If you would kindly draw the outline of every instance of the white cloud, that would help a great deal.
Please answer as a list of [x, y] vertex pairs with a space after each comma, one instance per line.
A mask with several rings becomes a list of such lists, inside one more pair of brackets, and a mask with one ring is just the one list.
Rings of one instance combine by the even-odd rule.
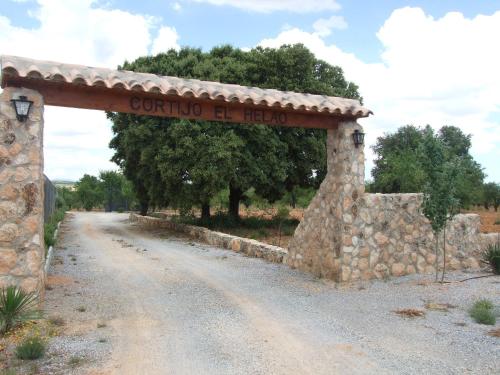
[[96, 7], [94, 0], [38, 0], [38, 7], [30, 13], [40, 22], [40, 27], [33, 29], [29, 29], [13, 26], [8, 18], [0, 16], [0, 50], [4, 53], [13, 54], [41, 59], [49, 59], [72, 63], [113, 67], [123, 62], [126, 58], [131, 59], [148, 53], [148, 46], [150, 42], [150, 30], [153, 25], [153, 18], [133, 14], [119, 10], [109, 10]]
[[174, 10], [178, 12], [182, 10], [182, 7], [180, 3], [176, 2], [172, 4], [173, 11]]
[[317, 20], [313, 25], [313, 29], [314, 29], [316, 34], [322, 37], [330, 35], [333, 29], [346, 29], [348, 25], [344, 18], [341, 16], [336, 16], [334, 15], [327, 19], [322, 18]]
[[267, 0], [190, 0], [199, 3], [207, 3], [219, 6], [230, 6], [241, 9], [254, 12], [260, 12], [264, 13], [276, 11], [286, 11], [299, 13], [310, 12], [335, 11], [339, 10], [341, 8], [336, 0]]
[[[152, 16], [134, 14], [105, 6], [95, 0], [40, 0], [30, 6], [29, 14], [39, 22], [39, 26], [31, 29], [14, 26], [7, 17], [0, 15], [0, 53], [72, 63], [113, 68], [127, 60], [132, 60], [140, 56], [148, 54], [153, 39], [152, 34], [160, 21]], [[46, 106], [45, 115], [45, 132], [44, 136], [45, 172], [51, 178], [77, 178], [84, 173], [94, 173], [101, 169], [116, 168], [117, 165], [107, 162], [113, 153], [107, 146], [111, 137], [110, 123], [102, 111], [89, 111]], [[166, 49], [177, 46], [175, 30], [162, 26], [154, 42], [153, 49]], [[86, 133], [82, 134], [83, 128]]]
[[[472, 154], [485, 167], [490, 179], [500, 180], [500, 173], [497, 164], [500, 159], [500, 75], [497, 70], [500, 65], [500, 49], [493, 47], [500, 32], [500, 11], [488, 16], [481, 15], [471, 19], [466, 18], [460, 13], [452, 12], [437, 20], [427, 15], [420, 8], [403, 8], [394, 11], [377, 33], [382, 46], [381, 63], [368, 64], [333, 45], [327, 45], [318, 33], [309, 33], [297, 28], [281, 32], [276, 38], [263, 40], [260, 45], [274, 47], [287, 43], [303, 43], [314, 52], [317, 57], [342, 67], [347, 78], [358, 84], [366, 106], [374, 111], [375, 115], [367, 119], [360, 120], [367, 133], [367, 147], [373, 144], [377, 137], [388, 131], [394, 131], [397, 127], [407, 124], [421, 125], [430, 124], [436, 128], [446, 125], [454, 125], [473, 135]], [[368, 178], [373, 156], [371, 150], [366, 147]]]
[[166, 26], [160, 27], [160, 29], [156, 38], [153, 43], [151, 51], [153, 55], [155, 55], [161, 52], [165, 52], [172, 48], [178, 50], [181, 48], [177, 43], [179, 37], [175, 28]]

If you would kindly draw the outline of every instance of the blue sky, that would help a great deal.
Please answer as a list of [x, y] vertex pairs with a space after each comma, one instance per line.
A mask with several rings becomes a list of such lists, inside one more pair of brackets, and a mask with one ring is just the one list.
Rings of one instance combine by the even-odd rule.
[[[500, 1], [460, 1], [444, 0], [437, 1], [257, 0], [143, 0], [139, 1], [125, 0], [98, 1], [84, 0], [0, 0], [0, 53], [114, 68], [124, 60], [178, 46], [193, 46], [208, 50], [213, 46], [227, 43], [244, 48], [258, 46], [278, 46], [283, 43], [304, 43], [320, 58], [343, 67], [347, 78], [359, 84], [366, 106], [374, 110], [375, 116], [361, 121], [367, 134], [367, 146], [372, 145], [378, 136], [408, 123], [419, 125], [431, 124], [435, 128], [448, 124], [459, 126], [467, 133], [473, 134], [473, 155], [485, 168], [489, 180], [500, 181], [500, 171], [496, 163], [500, 158], [500, 53], [493, 48], [500, 36]], [[109, 124], [101, 112], [54, 108], [48, 108], [46, 114], [45, 149], [46, 173], [52, 178], [78, 178], [83, 172], [96, 173], [100, 169], [114, 167], [109, 161], [112, 152], [107, 147], [111, 134]], [[367, 147], [367, 178], [373, 156]]]

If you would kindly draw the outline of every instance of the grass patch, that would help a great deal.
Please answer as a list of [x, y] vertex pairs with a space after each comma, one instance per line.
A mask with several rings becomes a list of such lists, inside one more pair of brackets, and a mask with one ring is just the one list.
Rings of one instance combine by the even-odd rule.
[[33, 360], [41, 358], [45, 352], [45, 343], [40, 338], [35, 336], [36, 337], [31, 337], [24, 340], [21, 344], [16, 347], [15, 353], [17, 358], [24, 360]]
[[494, 311], [494, 306], [492, 302], [486, 299], [482, 299], [475, 302], [468, 314], [473, 318], [476, 323], [488, 325], [495, 325], [496, 321], [496, 317]]
[[58, 326], [60, 327], [65, 325], [65, 322], [63, 318], [58, 316], [52, 316], [54, 317], [50, 317], [48, 320], [51, 325]]
[[9, 369], [5, 369], [0, 372], [0, 375], [17, 375], [17, 371], [15, 369], [11, 368]]
[[61, 208], [55, 210], [51, 217], [49, 218], [48, 222], [44, 224], [44, 240], [46, 248], [46, 253], [49, 247], [55, 245], [56, 240], [54, 237], [55, 232], [57, 229], [57, 224], [64, 219], [65, 212], [65, 208]]
[[69, 359], [68, 364], [72, 367], [76, 367], [82, 364], [83, 363], [83, 359], [81, 357], [75, 356], [73, 356]]
[[405, 308], [407, 309], [403, 309], [395, 310], [394, 312], [399, 315], [405, 317], [411, 318], [418, 317], [424, 317], [425, 315], [425, 311], [417, 309], [409, 308]]
[[275, 234], [281, 229], [282, 235], [291, 236], [294, 232], [299, 223], [299, 220], [290, 218], [276, 217], [272, 219], [268, 219], [257, 217], [247, 217], [236, 220], [231, 216], [224, 213], [219, 213], [206, 220], [190, 216], [176, 216], [171, 219], [179, 223], [204, 227], [216, 231], [232, 234], [237, 236], [259, 240]]

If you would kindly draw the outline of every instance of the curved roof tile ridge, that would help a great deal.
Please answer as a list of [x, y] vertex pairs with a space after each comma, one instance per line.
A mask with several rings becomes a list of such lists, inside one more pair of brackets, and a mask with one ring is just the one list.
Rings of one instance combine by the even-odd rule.
[[88, 86], [100, 86], [115, 89], [140, 91], [170, 95], [188, 96], [196, 98], [255, 104], [312, 112], [359, 117], [366, 117], [374, 113], [360, 104], [358, 100], [322, 95], [307, 94], [273, 89], [266, 89], [194, 79], [188, 79], [122, 70], [116, 70], [55, 62], [38, 60], [16, 56], [2, 55], [0, 59], [0, 71], [2, 78], [2, 88], [8, 78], [36, 79], [54, 82], [65, 82], [70, 84]]

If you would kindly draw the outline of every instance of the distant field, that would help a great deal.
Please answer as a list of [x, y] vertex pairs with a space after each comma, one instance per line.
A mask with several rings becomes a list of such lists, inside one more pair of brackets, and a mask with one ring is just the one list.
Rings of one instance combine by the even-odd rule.
[[492, 209], [487, 211], [483, 209], [477, 209], [469, 212], [479, 214], [481, 219], [481, 233], [500, 233], [500, 212], [496, 212]]
[[[251, 207], [248, 209], [242, 206], [240, 210], [240, 215], [243, 220], [241, 226], [228, 228], [218, 227], [214, 229], [231, 234], [243, 237], [251, 238], [273, 245], [278, 245], [282, 247], [287, 247], [289, 242], [293, 236], [294, 228], [303, 217], [304, 209], [301, 208], [291, 209], [289, 217], [292, 220], [287, 220], [282, 229], [280, 237], [276, 221], [272, 219], [276, 215], [277, 209], [273, 208], [260, 209]], [[495, 212], [492, 208], [488, 211], [480, 208], [475, 210], [467, 211], [467, 213], [480, 214], [481, 224], [481, 233], [500, 233], [500, 212]], [[261, 223], [258, 228], [253, 227], [246, 227], [245, 223], [247, 218], [258, 218]], [[162, 213], [167, 216], [174, 217], [178, 215], [178, 211], [174, 210], [163, 210]], [[193, 212], [195, 217], [199, 217], [201, 212], [194, 210]]]

